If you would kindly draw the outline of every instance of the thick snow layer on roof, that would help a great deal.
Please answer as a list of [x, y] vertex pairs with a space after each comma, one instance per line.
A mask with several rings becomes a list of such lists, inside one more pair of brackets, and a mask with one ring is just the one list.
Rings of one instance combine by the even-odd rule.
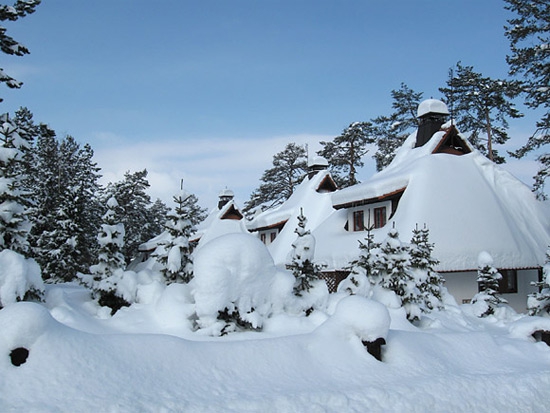
[[435, 113], [440, 114], [449, 115], [448, 109], [445, 103], [439, 100], [435, 99], [427, 99], [420, 103], [417, 110], [417, 116], [420, 117], [425, 115], [429, 113]]
[[[413, 227], [426, 224], [430, 230], [430, 242], [435, 244], [434, 255], [441, 262], [438, 268], [441, 272], [476, 269], [479, 252], [486, 251], [492, 255], [496, 268], [524, 268], [541, 266], [544, 261], [544, 252], [550, 242], [550, 214], [546, 205], [536, 200], [527, 186], [476, 151], [466, 155], [432, 154], [432, 150], [443, 136], [443, 132], [437, 132], [425, 146], [414, 149], [414, 134], [409, 137], [390, 166], [365, 183], [333, 193], [333, 204], [338, 205], [382, 195], [403, 186], [407, 187], [399, 203], [397, 211], [385, 227], [374, 231], [375, 240], [382, 241], [393, 222], [399, 231], [401, 240], [409, 242]], [[344, 228], [347, 216], [344, 210], [331, 216], [314, 234], [317, 240], [316, 260], [329, 264], [330, 268], [342, 268], [358, 254], [357, 241], [363, 239], [366, 232], [347, 232]]]
[[201, 247], [211, 240], [220, 236], [231, 233], [248, 233], [243, 220], [227, 219], [221, 219], [227, 213], [229, 209], [234, 208], [238, 210], [238, 208], [233, 200], [231, 200], [220, 209], [215, 208], [209, 215], [198, 227], [196, 232], [191, 239], [200, 239], [198, 247]]
[[285, 226], [268, 248], [276, 264], [281, 265], [287, 262], [287, 256], [291, 248], [291, 244], [296, 238], [295, 230], [298, 224], [298, 216], [302, 208], [304, 216], [307, 218], [306, 231], [315, 228], [329, 216], [334, 210], [332, 206], [331, 193], [321, 193], [316, 191], [323, 180], [329, 175], [329, 171], [320, 171], [310, 179], [307, 176], [296, 189], [289, 199], [282, 205], [272, 210], [266, 211], [256, 217], [248, 226], [250, 230], [269, 226], [278, 223], [287, 221]]

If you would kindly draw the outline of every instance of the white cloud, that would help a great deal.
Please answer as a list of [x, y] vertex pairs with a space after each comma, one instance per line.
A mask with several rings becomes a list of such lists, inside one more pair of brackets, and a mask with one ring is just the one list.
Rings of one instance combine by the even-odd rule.
[[109, 135], [111, 143], [95, 149], [95, 159], [102, 171], [103, 177], [101, 182], [104, 184], [122, 179], [125, 172], [147, 169], [149, 182], [151, 186], [149, 193], [153, 199], [160, 198], [171, 205], [172, 196], [178, 192], [182, 177], [186, 189], [197, 195], [202, 206], [210, 208], [216, 204], [218, 193], [227, 186], [235, 192], [237, 202], [242, 206], [254, 188], [258, 186], [263, 171], [272, 166], [272, 156], [284, 149], [289, 142], [309, 145], [310, 155], [320, 148], [318, 141], [331, 138], [323, 135], [309, 135], [277, 136], [258, 139], [228, 138], [169, 140], [153, 140], [146, 142], [128, 143], [128, 139], [122, 139], [108, 133], [102, 133], [102, 139]]

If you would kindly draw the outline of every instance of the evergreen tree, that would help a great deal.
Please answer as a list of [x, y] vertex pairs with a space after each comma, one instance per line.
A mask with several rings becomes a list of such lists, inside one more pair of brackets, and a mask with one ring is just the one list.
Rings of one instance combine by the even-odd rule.
[[442, 297], [443, 280], [433, 268], [440, 262], [432, 257], [433, 244], [429, 243], [429, 231], [427, 227], [419, 230], [417, 225], [414, 230], [409, 248], [410, 264], [411, 273], [415, 280], [416, 286], [420, 294], [419, 301], [421, 305], [420, 307], [421, 311], [427, 312], [437, 308], [439, 309], [443, 308]]
[[298, 238], [292, 243], [291, 262], [285, 266], [287, 269], [291, 270], [295, 278], [293, 290], [294, 294], [300, 297], [305, 293], [309, 292], [313, 285], [313, 282], [320, 279], [323, 266], [314, 263], [314, 259], [315, 240], [308, 229], [306, 230], [307, 219], [303, 214], [302, 208], [298, 217], [298, 227], [294, 230]]
[[[15, 21], [25, 16], [34, 12], [36, 7], [40, 4], [41, 0], [17, 0], [12, 6], [4, 5], [0, 5], [0, 21]], [[4, 26], [0, 26], [0, 51], [9, 55], [22, 56], [29, 54], [29, 50], [10, 36], [6, 34], [6, 29]], [[0, 67], [0, 82], [5, 83], [10, 88], [20, 88], [22, 83], [7, 75]]]
[[511, 100], [519, 95], [521, 91], [521, 86], [519, 82], [485, 77], [474, 71], [472, 66], [463, 66], [459, 61], [456, 66], [456, 71], [450, 70], [451, 75], [447, 82], [448, 87], [438, 89], [446, 96], [446, 101], [453, 110], [453, 116], [459, 129], [465, 133], [469, 134], [469, 141], [479, 150], [491, 160], [497, 163], [504, 163], [505, 159], [498, 155], [498, 151], [494, 149], [494, 144], [505, 144], [509, 138], [507, 131], [508, 125], [508, 118], [518, 118], [524, 116], [515, 107]]
[[371, 287], [378, 284], [379, 280], [380, 270], [381, 265], [379, 259], [379, 248], [381, 244], [374, 241], [374, 236], [372, 232], [374, 226], [368, 223], [365, 228], [367, 235], [364, 243], [359, 239], [359, 257], [351, 262], [348, 268], [350, 272], [347, 278], [338, 285], [338, 292], [345, 292], [351, 295], [359, 295], [368, 297], [371, 291]]
[[[505, 8], [516, 14], [514, 18], [508, 20], [509, 25], [505, 27], [505, 33], [510, 42], [512, 54], [507, 57], [511, 75], [523, 75], [523, 88], [526, 105], [532, 108], [542, 108], [543, 112], [541, 119], [537, 122], [535, 131], [529, 138], [526, 144], [511, 155], [521, 157], [534, 150], [550, 144], [550, 86], [550, 24], [550, 4], [545, 0], [505, 0], [507, 4]], [[536, 157], [541, 166], [535, 178], [533, 189], [539, 198], [546, 198], [544, 191], [544, 182], [550, 174], [550, 155], [547, 151]]]
[[321, 141], [322, 149], [316, 153], [328, 160], [331, 171], [331, 173], [337, 184], [340, 188], [351, 186], [359, 183], [357, 176], [357, 169], [364, 166], [362, 158], [368, 151], [367, 144], [372, 142], [369, 137], [371, 128], [371, 124], [367, 122], [354, 122], [349, 125], [341, 134], [329, 142]]
[[111, 308], [111, 315], [115, 314], [121, 307], [129, 306], [130, 302], [125, 299], [119, 290], [119, 286], [124, 276], [125, 259], [122, 250], [124, 243], [125, 230], [118, 214], [118, 203], [113, 196], [106, 201], [106, 211], [102, 218], [103, 222], [97, 235], [97, 239], [99, 246], [97, 264], [90, 266], [91, 277], [80, 273], [78, 275], [82, 282], [92, 290], [92, 297], [98, 299], [99, 305]]
[[485, 317], [494, 313], [495, 309], [499, 304], [508, 302], [505, 299], [501, 298], [498, 292], [499, 290], [499, 280], [503, 277], [494, 266], [493, 268], [493, 259], [486, 251], [479, 254], [478, 263], [478, 276], [477, 280], [479, 287], [479, 292], [473, 297], [472, 302], [475, 312], [478, 317]]
[[37, 154], [37, 163], [44, 168], [39, 170], [41, 175], [36, 176], [37, 185], [35, 217], [36, 224], [35, 237], [35, 252], [43, 270], [43, 276], [52, 281], [71, 281], [79, 271], [86, 271], [92, 263], [95, 255], [96, 241], [93, 234], [97, 233], [97, 224], [100, 215], [96, 197], [99, 175], [97, 166], [92, 160], [93, 152], [88, 144], [82, 149], [75, 139], [70, 136], [65, 137], [59, 146], [55, 140], [55, 134], [46, 130], [45, 134], [39, 138]]
[[262, 182], [258, 188], [254, 190], [251, 195], [250, 200], [245, 203], [243, 211], [246, 215], [250, 215], [259, 207], [268, 209], [279, 205], [286, 201], [292, 194], [307, 170], [307, 158], [305, 148], [294, 143], [288, 143], [284, 150], [274, 155], [272, 168], [266, 170], [261, 177]]
[[126, 172], [122, 181], [109, 185], [106, 190], [106, 198], [114, 196], [119, 204], [120, 213], [126, 232], [125, 244], [123, 248], [123, 252], [127, 265], [135, 257], [138, 252], [140, 245], [157, 235], [154, 231], [155, 230], [150, 210], [151, 204], [150, 196], [145, 192], [150, 185], [147, 179], [147, 170], [144, 170], [132, 173]]
[[170, 209], [161, 199], [157, 198], [155, 202], [150, 206], [149, 211], [152, 219], [151, 224], [151, 232], [157, 234], [163, 233], [164, 228], [164, 224], [166, 223], [167, 216], [170, 211]]
[[31, 227], [28, 215], [28, 199], [23, 187], [24, 177], [22, 170], [23, 155], [27, 142], [19, 135], [17, 126], [10, 120], [8, 114], [2, 114], [0, 118], [0, 250], [9, 249], [19, 253], [27, 254], [29, 245], [27, 237]]
[[377, 151], [373, 157], [376, 162], [376, 168], [379, 171], [389, 165], [393, 159], [398, 148], [401, 147], [406, 138], [418, 127], [418, 121], [416, 115], [419, 104], [422, 97], [422, 93], [416, 92], [401, 82], [400, 89], [390, 91], [393, 100], [392, 105], [394, 112], [387, 116], [379, 116], [371, 120], [371, 139], [377, 146]]
[[125, 268], [125, 262], [122, 250], [124, 243], [124, 238], [125, 234], [124, 225], [120, 222], [120, 218], [117, 213], [118, 207], [118, 203], [113, 196], [106, 202], [107, 210], [102, 218], [103, 222], [97, 236], [97, 240], [99, 245], [98, 254], [98, 263], [89, 268], [96, 282], [113, 275], [116, 270]]
[[169, 213], [165, 228], [168, 234], [168, 238], [162, 241], [155, 251], [153, 255], [162, 266], [162, 273], [167, 284], [178, 282], [188, 283], [193, 277], [193, 265], [192, 258], [193, 246], [190, 244], [189, 239], [193, 232], [194, 228], [191, 218], [192, 212], [189, 205], [197, 205], [189, 201], [190, 195], [181, 193], [173, 198], [176, 205], [174, 211]]
[[543, 279], [538, 282], [532, 282], [531, 285], [538, 287], [539, 291], [528, 295], [527, 306], [529, 315], [534, 316], [550, 316], [550, 248], [546, 253], [546, 260], [543, 269]]
[[380, 275], [379, 285], [383, 288], [394, 292], [401, 301], [401, 304], [407, 312], [407, 316], [410, 321], [419, 318], [420, 292], [409, 269], [409, 248], [400, 241], [398, 231], [393, 227], [388, 233], [387, 238], [381, 243], [380, 250]]

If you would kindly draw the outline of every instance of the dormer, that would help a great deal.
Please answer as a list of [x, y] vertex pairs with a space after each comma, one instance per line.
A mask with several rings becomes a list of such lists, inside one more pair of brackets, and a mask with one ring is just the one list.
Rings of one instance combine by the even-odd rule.
[[427, 99], [419, 104], [417, 112], [417, 116], [419, 121], [419, 126], [417, 131], [415, 148], [420, 147], [427, 143], [434, 134], [440, 130], [443, 124], [444, 124], [449, 113], [448, 109], [444, 102], [434, 99]]

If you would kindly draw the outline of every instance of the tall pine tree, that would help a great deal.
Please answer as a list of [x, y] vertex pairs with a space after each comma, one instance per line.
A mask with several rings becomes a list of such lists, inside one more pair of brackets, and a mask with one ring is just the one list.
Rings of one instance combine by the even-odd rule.
[[418, 106], [422, 97], [422, 93], [410, 89], [406, 84], [402, 83], [399, 89], [391, 91], [393, 112], [389, 115], [381, 115], [371, 120], [371, 140], [377, 145], [377, 150], [373, 157], [376, 162], [376, 168], [379, 171], [389, 165], [395, 156], [396, 151], [403, 143], [410, 133], [412, 133], [418, 126], [418, 121], [416, 115]]
[[524, 116], [516, 108], [512, 101], [521, 91], [521, 84], [517, 81], [511, 81], [486, 77], [479, 73], [474, 71], [472, 66], [464, 66], [458, 61], [455, 70], [450, 71], [451, 75], [447, 82], [447, 87], [438, 89], [445, 95], [447, 104], [451, 107], [459, 130], [468, 135], [469, 141], [491, 160], [497, 163], [504, 163], [505, 159], [498, 155], [498, 151], [493, 147], [497, 144], [501, 145], [507, 142], [509, 138], [507, 131], [509, 118], [518, 118]]
[[243, 211], [246, 215], [250, 215], [260, 207], [263, 209], [268, 209], [279, 205], [286, 201], [292, 194], [297, 186], [301, 181], [307, 170], [307, 161], [306, 150], [301, 146], [294, 143], [288, 143], [284, 150], [278, 153], [273, 156], [273, 166], [262, 174], [260, 186], [251, 193], [250, 200], [245, 203]]
[[351, 186], [359, 183], [357, 176], [357, 169], [364, 166], [363, 157], [368, 151], [367, 146], [371, 141], [369, 137], [371, 128], [371, 124], [367, 122], [354, 122], [344, 129], [341, 134], [337, 136], [331, 141], [321, 141], [322, 149], [316, 153], [328, 160], [331, 171], [331, 173], [337, 184], [340, 188]]
[[[550, 142], [550, 17], [550, 4], [545, 0], [505, 0], [507, 4], [505, 8], [514, 13], [515, 17], [508, 20], [505, 33], [509, 40], [512, 54], [507, 57], [511, 75], [522, 76], [525, 102], [529, 107], [542, 109], [543, 115], [536, 125], [536, 130], [529, 138], [526, 144], [512, 155], [522, 157], [536, 149], [547, 146]], [[544, 182], [550, 174], [550, 155], [547, 150], [536, 157], [540, 164], [540, 168], [535, 178], [533, 189], [539, 198], [546, 198], [544, 191]]]

